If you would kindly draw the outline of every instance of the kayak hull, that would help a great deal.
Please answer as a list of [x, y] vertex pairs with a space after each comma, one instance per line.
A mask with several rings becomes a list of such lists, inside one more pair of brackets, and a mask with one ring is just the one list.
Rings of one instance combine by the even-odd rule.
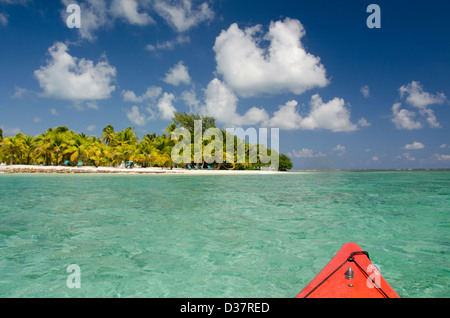
[[363, 251], [359, 245], [355, 243], [346, 243], [323, 269], [295, 298], [399, 298], [399, 296], [395, 291], [382, 276], [376, 267], [370, 261], [368, 253]]

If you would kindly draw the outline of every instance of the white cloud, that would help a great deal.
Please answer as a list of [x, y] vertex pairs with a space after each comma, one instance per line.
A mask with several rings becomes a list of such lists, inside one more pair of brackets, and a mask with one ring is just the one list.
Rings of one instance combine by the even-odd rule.
[[283, 130], [310, 130], [323, 129], [330, 130], [334, 132], [343, 132], [354, 131], [359, 128], [350, 121], [350, 112], [346, 107], [343, 99], [336, 98], [325, 104], [319, 95], [314, 95], [311, 99], [310, 106], [311, 104], [310, 112], [306, 117], [302, 117], [297, 110], [298, 102], [294, 100], [289, 101], [285, 104], [280, 106], [271, 118], [264, 108], [252, 107], [242, 116], [237, 112], [238, 98], [228, 86], [215, 77], [209, 84], [205, 92], [205, 104], [200, 107], [201, 112], [207, 115], [215, 117], [218, 122], [224, 123], [230, 125], [256, 125], [261, 124], [262, 126], [279, 128]]
[[136, 102], [140, 103], [145, 101], [148, 100], [153, 101], [157, 99], [162, 93], [162, 89], [161, 87], [151, 86], [152, 87], [148, 87], [148, 88], [144, 94], [140, 96], [136, 96], [135, 92], [128, 90], [124, 90], [122, 93], [125, 102]]
[[[31, 0], [0, 0], [0, 4], [15, 5], [25, 5]], [[7, 26], [9, 22], [8, 17], [9, 19], [9, 14], [0, 12], [0, 25]]]
[[139, 13], [139, 3], [135, 0], [113, 0], [111, 4], [111, 13], [114, 17], [123, 18], [131, 24], [140, 25], [147, 25], [151, 23], [156, 23], [147, 13], [143, 12], [144, 13]]
[[146, 101], [145, 111], [149, 114], [148, 116], [136, 105], [126, 112], [128, 119], [136, 125], [139, 126], [143, 126], [150, 120], [158, 118], [166, 120], [170, 120], [173, 116], [177, 109], [172, 105], [175, 98], [173, 94], [164, 92], [162, 95], [162, 88], [160, 87], [150, 86], [142, 96], [138, 96], [132, 91], [123, 91], [124, 101], [130, 102], [145, 103]]
[[317, 153], [314, 153], [313, 150], [307, 148], [303, 148], [300, 150], [293, 150], [287, 154], [289, 155], [287, 156], [298, 158], [310, 158], [323, 157], [327, 156], [325, 154], [321, 152]]
[[181, 61], [173, 67], [166, 74], [166, 78], [165, 76], [164, 80], [166, 83], [171, 84], [175, 86], [179, 86], [181, 84], [186, 84], [186, 85], [190, 84], [191, 80], [191, 79], [188, 72], [188, 68], [184, 65], [182, 61]]
[[39, 117], [35, 116], [33, 119], [33, 122], [37, 123], [42, 121], [43, 120]]
[[165, 120], [169, 120], [173, 117], [176, 110], [174, 106], [173, 105], [173, 101], [175, 98], [173, 94], [166, 93], [165, 92], [159, 101], [158, 100], [157, 107], [160, 113], [160, 118], [164, 119]]
[[195, 91], [192, 89], [188, 91], [184, 91], [181, 96], [181, 97], [185, 104], [189, 106], [190, 112], [191, 113], [199, 113], [200, 111], [200, 102], [197, 98]]
[[362, 87], [360, 91], [361, 91], [361, 94], [366, 98], [368, 98], [370, 95], [370, 90], [368, 85], [366, 85]]
[[[429, 108], [430, 105], [441, 104], [445, 103], [447, 100], [446, 96], [442, 93], [431, 94], [423, 90], [423, 86], [418, 81], [412, 81], [412, 82], [399, 88], [400, 97], [405, 99], [406, 103], [414, 108], [418, 109], [421, 118], [425, 118], [431, 128], [436, 128], [440, 127], [440, 123], [438, 122], [433, 110]], [[418, 129], [423, 127], [422, 123], [418, 121], [412, 121], [416, 114], [415, 112], [405, 109], [400, 109], [400, 103], [396, 103], [392, 109], [393, 111], [393, 121], [398, 129]]]
[[371, 160], [374, 161], [379, 161], [379, 157], [377, 156], [373, 156]]
[[18, 87], [15, 87], [15, 91], [11, 98], [16, 99], [21, 99], [28, 95], [32, 94], [32, 90], [31, 92], [30, 90]]
[[332, 150], [335, 152], [337, 152], [337, 155], [340, 156], [344, 155], [346, 151], [346, 147], [342, 145], [338, 145]]
[[269, 127], [276, 127], [285, 130], [296, 130], [302, 127], [302, 123], [304, 119], [302, 117], [297, 111], [298, 102], [294, 100], [288, 102], [284, 105], [279, 107], [279, 109], [274, 113], [273, 117], [266, 121], [263, 125], [267, 125]]
[[434, 154], [433, 157], [439, 161], [450, 161], [450, 155], [438, 154]]
[[154, 4], [154, 8], [158, 14], [166, 20], [166, 22], [179, 32], [184, 32], [194, 27], [203, 22], [212, 20], [214, 16], [214, 12], [209, 7], [208, 3], [205, 2], [196, 8], [193, 8], [192, 1], [190, 0], [171, 1], [161, 0], [156, 0]]
[[143, 126], [145, 125], [147, 121], [147, 117], [143, 114], [140, 111], [139, 107], [137, 106], [132, 106], [130, 110], [126, 111], [126, 115], [129, 120], [134, 124], [138, 126]]
[[392, 116], [392, 121], [395, 125], [397, 129], [406, 129], [408, 130], [419, 129], [423, 127], [421, 123], [417, 121], [414, 121], [414, 117], [416, 116], [416, 112], [410, 111], [406, 109], [400, 109], [401, 105], [401, 103], [395, 103], [392, 108], [393, 118]]
[[96, 126], [94, 125], [90, 125], [85, 129], [90, 132], [91, 132], [95, 130], [96, 128]]
[[4, 138], [5, 137], [8, 136], [14, 136], [21, 132], [20, 128], [16, 127], [17, 128], [11, 128], [0, 125], [0, 129], [2, 129]]
[[[102, 28], [108, 28], [113, 26], [113, 20], [109, 13], [109, 9], [105, 0], [86, 0], [86, 1], [79, 3], [81, 11], [81, 28], [76, 30], [80, 31], [79, 32], [81, 38], [86, 40], [93, 41], [97, 38], [93, 33]], [[61, 13], [62, 19], [65, 24], [70, 13], [67, 13], [66, 10], [67, 6], [75, 2], [71, 0], [62, 0], [64, 7]]]
[[[316, 57], [305, 50], [300, 40], [306, 34], [303, 25], [297, 20], [287, 18], [283, 21], [271, 22], [267, 35], [261, 36], [261, 26], [250, 27], [244, 30], [240, 29], [237, 24], [232, 24], [228, 29], [223, 31], [216, 39], [214, 50], [216, 54], [217, 70], [223, 77], [226, 83], [241, 96], [248, 97], [266, 93], [277, 93], [287, 91], [299, 94], [316, 87], [325, 87], [328, 83], [325, 68], [320, 62], [320, 58]], [[264, 40], [270, 43], [267, 49], [262, 44]]]
[[8, 24], [8, 15], [5, 13], [0, 13], [0, 25], [7, 26]]
[[[86, 0], [78, 3], [81, 9], [81, 28], [77, 29], [79, 32], [81, 38], [90, 41], [95, 41], [96, 37], [95, 33], [101, 29], [105, 29], [112, 28], [116, 20], [120, 19], [125, 22], [134, 25], [143, 26], [156, 23], [153, 19], [147, 12], [143, 12], [141, 7], [147, 3], [146, 1], [136, 0], [115, 0], [111, 1], [101, 0]], [[67, 6], [75, 2], [71, 0], [61, 0], [64, 6], [63, 10], [60, 13], [64, 24], [71, 13], [66, 12]], [[147, 4], [144, 8], [148, 8]]]
[[360, 127], [370, 127], [371, 125], [364, 117], [360, 119], [357, 124]]
[[334, 132], [343, 132], [354, 131], [358, 129], [357, 125], [350, 122], [350, 111], [345, 106], [345, 101], [340, 98], [336, 98], [326, 103], [324, 103], [321, 97], [317, 94], [312, 96], [310, 103], [311, 107], [309, 115], [301, 121], [300, 128], [307, 130], [324, 129], [330, 130]]
[[439, 148], [442, 149], [444, 149], [448, 147], [450, 148], [450, 146], [449, 146], [446, 144], [442, 144], [442, 146], [441, 144]]
[[50, 111], [50, 113], [54, 116], [59, 116], [59, 114], [55, 108], [51, 108]]
[[116, 73], [116, 69], [112, 66], [103, 58], [96, 64], [90, 60], [76, 58], [67, 53], [68, 48], [64, 43], [56, 42], [49, 50], [51, 58], [46, 65], [35, 71], [34, 74], [44, 91], [42, 96], [59, 99], [75, 101], [107, 99], [116, 88], [112, 83], [115, 79]]
[[412, 82], [399, 88], [399, 91], [402, 98], [407, 95], [406, 101], [411, 105], [419, 109], [423, 109], [430, 105], [437, 104], [443, 104], [446, 100], [445, 94], [441, 93], [431, 94], [423, 90], [423, 87], [420, 82], [416, 81], [412, 81]]
[[417, 159], [413, 157], [409, 154], [411, 153], [404, 153], [400, 155], [399, 155], [394, 158], [395, 159], [393, 160], [402, 159], [402, 158], [410, 161], [414, 161]]
[[185, 44], [190, 42], [190, 37], [188, 36], [179, 35], [173, 40], [169, 40], [161, 43], [159, 42], [154, 45], [152, 44], [148, 44], [145, 49], [149, 51], [154, 52], [160, 50], [172, 50], [178, 45], [180, 45]]
[[[214, 16], [214, 12], [206, 2], [194, 7], [191, 0], [156, 0], [152, 1], [148, 0], [87, 0], [78, 2], [81, 8], [81, 28], [78, 30], [81, 38], [90, 41], [96, 41], [96, 34], [97, 30], [112, 28], [114, 24], [118, 20], [132, 25], [143, 26], [157, 23], [149, 13], [155, 13], [162, 17], [169, 25], [179, 32], [184, 32], [198, 25], [203, 22], [212, 20]], [[64, 7], [61, 11], [61, 16], [64, 24], [69, 15], [66, 11], [68, 5], [75, 2], [71, 0], [61, 0]], [[151, 45], [147, 47], [150, 51], [159, 47]], [[167, 42], [167, 48], [171, 45]]]
[[407, 144], [401, 149], [410, 150], [415, 150], [422, 149], [426, 146], [424, 144], [420, 142], [415, 141], [411, 144]]
[[215, 78], [209, 83], [207, 88], [205, 91], [205, 103], [201, 110], [207, 115], [215, 117], [217, 121], [225, 124], [241, 126], [244, 125], [254, 125], [259, 123], [268, 119], [268, 116], [265, 110], [255, 107], [251, 109], [243, 116], [239, 115], [237, 112], [237, 107], [238, 99], [231, 89], [217, 78]]

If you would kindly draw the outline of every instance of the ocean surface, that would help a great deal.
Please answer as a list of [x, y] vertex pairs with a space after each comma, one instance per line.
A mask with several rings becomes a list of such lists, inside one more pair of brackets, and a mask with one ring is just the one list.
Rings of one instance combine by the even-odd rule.
[[[152, 175], [39, 175], [0, 175], [0, 297], [149, 297], [166, 298], [195, 297], [292, 298], [323, 268], [345, 242], [356, 242], [370, 254], [372, 262], [379, 267], [383, 276], [401, 297], [434, 298], [450, 298], [450, 171], [387, 171], [383, 172], [322, 172], [255, 175], [206, 176]], [[76, 282], [66, 268], [73, 263], [79, 266], [81, 288], [69, 288], [66, 281]]]

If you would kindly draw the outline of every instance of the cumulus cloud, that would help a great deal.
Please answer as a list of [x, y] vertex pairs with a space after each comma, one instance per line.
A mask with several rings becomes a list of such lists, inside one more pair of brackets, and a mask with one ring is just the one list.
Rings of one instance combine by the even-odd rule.
[[191, 90], [185, 91], [182, 93], [181, 98], [184, 102], [189, 108], [190, 109], [190, 113], [199, 113], [200, 111], [200, 102], [197, 98], [196, 92], [192, 89]]
[[450, 161], [450, 155], [440, 154], [434, 154], [433, 157], [439, 161]]
[[392, 114], [393, 112], [392, 121], [395, 125], [397, 129], [406, 129], [408, 130], [419, 129], [423, 127], [421, 123], [413, 119], [416, 117], [416, 113], [412, 111], [405, 109], [401, 109], [399, 108], [403, 105], [400, 103], [395, 103], [392, 108]]
[[129, 120], [138, 126], [144, 126], [149, 120], [157, 118], [165, 120], [170, 120], [173, 116], [176, 109], [173, 104], [175, 97], [172, 93], [162, 93], [162, 87], [150, 86], [143, 95], [137, 96], [133, 91], [127, 90], [122, 92], [124, 99], [124, 101], [129, 102], [144, 103], [145, 106], [141, 108], [135, 105], [130, 109], [125, 112]]
[[165, 82], [172, 85], [177, 86], [181, 84], [186, 84], [186, 85], [190, 84], [191, 80], [191, 79], [188, 72], [188, 68], [184, 65], [182, 61], [178, 63], [173, 67], [169, 70], [164, 79]]
[[176, 46], [185, 44], [190, 42], [190, 37], [188, 36], [178, 35], [175, 39], [166, 41], [162, 43], [158, 42], [155, 44], [149, 44], [144, 48], [147, 50], [151, 52], [155, 52], [161, 50], [173, 50]]
[[135, 0], [113, 0], [111, 4], [111, 14], [115, 17], [122, 18], [131, 24], [140, 25], [147, 25], [151, 23], [156, 23], [146, 12], [139, 12], [139, 3]]
[[205, 93], [205, 104], [200, 107], [202, 112], [207, 115], [215, 117], [217, 121], [231, 125], [262, 125], [262, 126], [279, 128], [283, 130], [317, 130], [321, 129], [330, 130], [334, 132], [346, 132], [358, 130], [358, 126], [352, 123], [350, 119], [350, 112], [347, 108], [343, 99], [335, 98], [325, 104], [319, 95], [313, 95], [310, 102], [310, 109], [308, 114], [304, 118], [298, 111], [298, 102], [294, 100], [289, 101], [282, 105], [276, 110], [271, 118], [264, 108], [253, 107], [247, 111], [244, 115], [240, 115], [237, 110], [238, 102], [238, 98], [234, 92], [223, 82], [216, 78], [209, 83]]
[[130, 110], [126, 111], [126, 115], [129, 120], [134, 124], [138, 126], [144, 126], [147, 122], [147, 116], [141, 113], [141, 112], [138, 106], [132, 106]]
[[104, 56], [96, 65], [92, 60], [81, 59], [71, 56], [68, 52], [68, 47], [63, 43], [57, 42], [48, 50], [51, 58], [47, 61], [47, 65], [43, 66], [33, 73], [44, 91], [42, 95], [46, 97], [79, 102], [86, 100], [96, 100], [107, 99], [115, 89], [114, 82], [116, 74], [116, 69], [108, 63]]
[[[102, 28], [107, 28], [112, 27], [113, 23], [113, 19], [109, 13], [109, 9], [108, 4], [105, 0], [86, 0], [86, 1], [79, 3], [81, 10], [82, 18], [81, 24], [81, 28], [77, 29], [79, 32], [81, 38], [91, 41], [95, 41], [96, 37], [94, 33], [98, 30]], [[66, 13], [66, 7], [74, 2], [71, 0], [62, 0], [64, 7], [61, 13], [62, 19], [65, 24], [70, 13]]]
[[342, 156], [344, 155], [346, 151], [346, 147], [342, 145], [338, 144], [340, 145], [337, 145], [334, 149], [333, 147], [333, 151], [337, 153], [338, 156]]
[[196, 8], [194, 8], [191, 0], [172, 1], [162, 0], [156, 0], [154, 4], [154, 8], [159, 15], [165, 19], [167, 23], [173, 27], [177, 32], [184, 32], [194, 27], [203, 22], [212, 20], [214, 17], [214, 11], [209, 7], [208, 3], [204, 2]]
[[[79, 3], [82, 14], [82, 26], [78, 30], [82, 39], [92, 41], [96, 40], [96, 32], [101, 29], [107, 29], [112, 27], [117, 20], [134, 25], [143, 26], [156, 23], [150, 13], [155, 13], [160, 16], [172, 27], [179, 32], [184, 32], [198, 25], [203, 22], [212, 20], [214, 16], [214, 12], [206, 2], [194, 7], [191, 0], [157, 0], [153, 1], [143, 0], [86, 0]], [[68, 0], [61, 0], [64, 8], [61, 12], [62, 20], [65, 23], [70, 13], [66, 12], [66, 7], [74, 1]], [[156, 46], [149, 46], [148, 49], [152, 50]]]
[[6, 26], [7, 24], [8, 26], [8, 15], [4, 13], [0, 13], [0, 25]]
[[364, 117], [360, 119], [359, 120], [357, 124], [360, 127], [370, 127], [371, 125]]
[[[243, 30], [235, 23], [221, 33], [216, 39], [214, 50], [216, 54], [217, 72], [223, 76], [225, 82], [242, 97], [249, 97], [265, 93], [277, 93], [286, 91], [299, 94], [316, 87], [325, 87], [329, 82], [326, 76], [326, 71], [319, 58], [307, 52], [301, 43], [301, 39], [305, 34], [305, 30], [302, 24], [297, 20], [287, 18], [283, 21], [271, 22], [268, 33], [262, 36], [262, 26], [249, 27]], [[260, 44], [266, 40], [269, 44], [267, 48]]]
[[141, 103], [147, 100], [153, 101], [157, 98], [162, 94], [162, 87], [150, 86], [143, 95], [139, 96], [137, 96], [135, 92], [130, 90], [124, 90], [122, 93], [124, 100], [124, 101], [129, 102]]
[[[399, 88], [399, 93], [401, 98], [404, 99], [407, 104], [418, 110], [421, 119], [425, 119], [431, 128], [437, 128], [441, 127], [440, 123], [438, 122], [433, 110], [428, 106], [442, 104], [447, 101], [447, 97], [442, 93], [431, 94], [424, 91], [423, 87], [420, 82], [412, 81], [412, 82]], [[406, 108], [400, 109], [401, 103], [395, 103], [392, 109], [393, 115], [392, 120], [398, 129], [418, 129], [423, 127], [422, 121], [414, 121], [413, 119], [417, 114], [413, 111], [405, 109]]]
[[297, 111], [298, 102], [294, 100], [288, 101], [285, 105], [279, 106], [278, 110], [274, 113], [273, 117], [266, 121], [267, 122], [263, 123], [269, 127], [276, 127], [285, 130], [294, 130], [299, 129], [302, 125], [304, 119], [302, 117]]
[[399, 92], [401, 97], [407, 96], [406, 101], [411, 105], [419, 109], [423, 109], [430, 105], [437, 104], [443, 104], [446, 100], [445, 94], [441, 93], [431, 94], [423, 90], [423, 87], [420, 82], [412, 81], [412, 82], [399, 88]]
[[217, 121], [225, 124], [241, 126], [246, 125], [254, 125], [267, 120], [269, 116], [264, 109], [254, 107], [249, 110], [242, 116], [237, 113], [238, 98], [228, 86], [217, 78], [214, 78], [208, 85], [205, 91], [205, 102], [201, 109], [201, 111], [207, 115], [215, 117]]
[[424, 144], [420, 142], [415, 141], [411, 144], [407, 144], [401, 149], [410, 150], [415, 150], [422, 149], [426, 146]]
[[2, 129], [4, 137], [9, 136], [14, 136], [21, 132], [21, 129], [17, 127], [14, 128], [6, 127], [2, 125], [0, 125], [0, 129]]
[[[0, 4], [15, 5], [25, 5], [31, 0], [0, 0]], [[0, 25], [7, 26], [9, 22], [9, 15], [6, 13], [4, 13], [0, 12]]]
[[168, 93], [164, 93], [160, 100], [158, 101], [157, 106], [158, 109], [160, 113], [160, 117], [165, 120], [169, 120], [173, 117], [176, 110], [174, 106], [173, 105], [173, 101], [176, 97], [172, 94]]
[[360, 91], [361, 91], [361, 94], [366, 98], [368, 98], [370, 95], [370, 90], [368, 85], [366, 85], [362, 87]]
[[86, 129], [87, 131], [92, 132], [96, 129], [96, 126], [94, 125], [89, 125]]
[[394, 158], [394, 160], [403, 159], [405, 159], [410, 161], [414, 161], [417, 159], [414, 157], [412, 157], [410, 153], [404, 153], [400, 155], [399, 155]]
[[21, 99], [25, 97], [33, 94], [33, 92], [27, 89], [15, 86], [15, 90], [14, 94], [11, 97], [11, 98], [16, 99]]
[[358, 129], [357, 125], [353, 124], [350, 120], [350, 111], [346, 108], [345, 101], [340, 98], [335, 98], [325, 104], [318, 94], [312, 96], [310, 104], [311, 108], [310, 114], [302, 120], [301, 127], [303, 129], [311, 130], [320, 129], [327, 129], [336, 132], [343, 132], [354, 131]]
[[323, 157], [327, 156], [323, 153], [322, 152], [316, 153], [315, 154], [313, 150], [307, 148], [303, 148], [300, 150], [295, 150], [295, 149], [288, 153], [288, 156], [296, 158], [311, 158]]

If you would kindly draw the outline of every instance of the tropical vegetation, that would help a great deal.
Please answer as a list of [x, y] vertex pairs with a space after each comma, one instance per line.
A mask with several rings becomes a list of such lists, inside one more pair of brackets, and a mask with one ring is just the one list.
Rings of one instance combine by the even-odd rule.
[[[146, 134], [139, 140], [133, 127], [128, 127], [121, 131], [116, 131], [111, 124], [105, 127], [100, 138], [82, 133], [77, 133], [64, 126], [49, 129], [45, 132], [33, 137], [19, 133], [14, 136], [3, 136], [3, 132], [0, 128], [0, 163], [8, 164], [58, 166], [63, 165], [76, 166], [81, 162], [84, 166], [107, 167], [118, 167], [130, 162], [142, 167], [151, 167], [172, 168], [176, 166], [184, 167], [193, 164], [203, 167], [207, 166], [206, 159], [214, 154], [214, 149], [212, 154], [203, 153], [203, 162], [194, 162], [194, 149], [193, 138], [191, 146], [192, 150], [191, 161], [175, 164], [171, 157], [172, 149], [178, 141], [174, 134], [177, 128], [187, 129], [194, 137], [194, 120], [201, 120], [203, 132], [209, 128], [216, 128], [214, 118], [195, 114], [175, 113], [171, 124], [167, 127], [162, 135], [152, 134]], [[261, 145], [251, 145], [246, 141], [239, 140], [236, 136], [227, 134], [226, 130], [221, 130], [223, 139], [234, 138], [235, 146], [233, 156], [237, 159], [237, 147], [239, 143], [245, 147], [245, 163], [212, 163], [212, 167], [218, 169], [258, 169], [268, 164], [262, 163], [259, 157], [256, 163], [250, 163], [249, 156], [253, 146], [260, 150]], [[280, 169], [292, 169], [292, 164], [287, 156], [281, 154]], [[205, 140], [201, 143], [204, 151], [211, 140]], [[223, 148], [223, 157], [227, 156], [225, 141]], [[268, 156], [272, 150], [267, 149]]]

